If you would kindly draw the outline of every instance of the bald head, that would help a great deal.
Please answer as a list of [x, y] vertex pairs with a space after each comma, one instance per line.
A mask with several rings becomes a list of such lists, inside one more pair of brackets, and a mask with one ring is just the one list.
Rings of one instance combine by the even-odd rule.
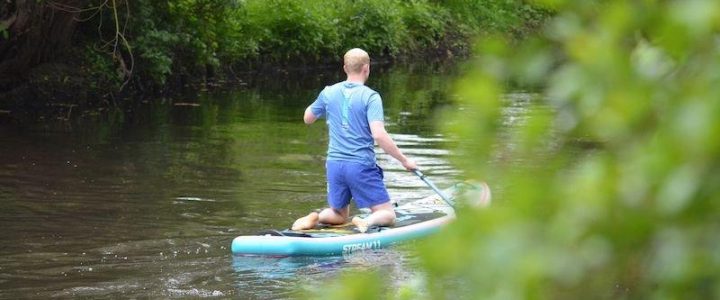
[[354, 74], [361, 73], [364, 65], [369, 65], [370, 61], [369, 56], [367, 52], [361, 49], [357, 48], [353, 48], [345, 53], [344, 58], [344, 66], [346, 73], [350, 74], [352, 73]]

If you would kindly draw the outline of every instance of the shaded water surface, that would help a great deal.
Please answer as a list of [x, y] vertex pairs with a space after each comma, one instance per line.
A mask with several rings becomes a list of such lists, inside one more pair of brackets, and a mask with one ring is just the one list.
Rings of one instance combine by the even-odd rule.
[[[295, 218], [324, 204], [324, 155], [327, 141], [325, 124], [303, 125], [302, 112], [323, 86], [342, 79], [336, 70], [308, 75], [252, 79], [248, 85], [230, 89], [194, 93], [169, 105], [160, 99], [143, 106], [133, 116], [116, 116], [104, 121], [25, 127], [2, 125], [0, 135], [0, 298], [95, 297], [231, 297], [256, 299], [293, 297], [298, 290], [316, 290], [344, 270], [380, 270], [396, 283], [412, 279], [417, 275], [411, 245], [344, 257], [294, 258], [232, 257], [229, 247], [233, 237], [267, 228], [287, 228]], [[369, 85], [383, 94], [387, 127], [405, 153], [415, 159], [440, 187], [449, 186], [457, 175], [448, 162], [447, 142], [431, 125], [438, 112], [448, 101], [448, 92], [454, 72], [433, 67], [417, 69], [406, 68], [374, 69]], [[388, 156], [380, 153], [379, 164], [384, 168], [391, 197], [401, 204], [433, 193]]]

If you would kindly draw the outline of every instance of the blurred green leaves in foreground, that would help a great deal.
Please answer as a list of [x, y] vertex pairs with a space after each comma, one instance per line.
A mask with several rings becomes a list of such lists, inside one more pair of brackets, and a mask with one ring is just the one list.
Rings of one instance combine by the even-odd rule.
[[[539, 36], [513, 44], [500, 37], [480, 39], [471, 70], [458, 84], [458, 110], [444, 118], [447, 132], [459, 139], [457, 165], [471, 177], [487, 180], [495, 190], [494, 203], [489, 209], [461, 209], [458, 220], [447, 229], [422, 244], [420, 257], [425, 279], [422, 290], [402, 286], [379, 288], [371, 281], [343, 280], [332, 290], [354, 299], [376, 290], [375, 298], [490, 299], [571, 299], [594, 298], [633, 299], [720, 299], [720, 29], [720, 2], [713, 0], [681, 1], [550, 1], [557, 14]], [[508, 132], [500, 125], [510, 84], [539, 91], [528, 106], [522, 125]]]

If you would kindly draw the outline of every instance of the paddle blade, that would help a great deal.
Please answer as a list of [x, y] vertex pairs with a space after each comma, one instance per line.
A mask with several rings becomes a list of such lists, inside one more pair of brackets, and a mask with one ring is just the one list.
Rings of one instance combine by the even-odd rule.
[[487, 183], [483, 182], [472, 182], [467, 185], [471, 188], [466, 189], [468, 190], [463, 191], [464, 195], [462, 198], [464, 204], [471, 207], [480, 208], [484, 208], [490, 206], [492, 199], [491, 192], [490, 188]]

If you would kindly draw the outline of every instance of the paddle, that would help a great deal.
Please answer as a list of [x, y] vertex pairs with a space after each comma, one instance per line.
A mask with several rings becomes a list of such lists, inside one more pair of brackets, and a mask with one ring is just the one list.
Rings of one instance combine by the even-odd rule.
[[433, 183], [428, 179], [426, 177], [422, 172], [417, 169], [416, 169], [412, 172], [416, 175], [424, 182], [441, 197], [443, 201], [445, 201], [449, 206], [454, 207], [454, 205]]

